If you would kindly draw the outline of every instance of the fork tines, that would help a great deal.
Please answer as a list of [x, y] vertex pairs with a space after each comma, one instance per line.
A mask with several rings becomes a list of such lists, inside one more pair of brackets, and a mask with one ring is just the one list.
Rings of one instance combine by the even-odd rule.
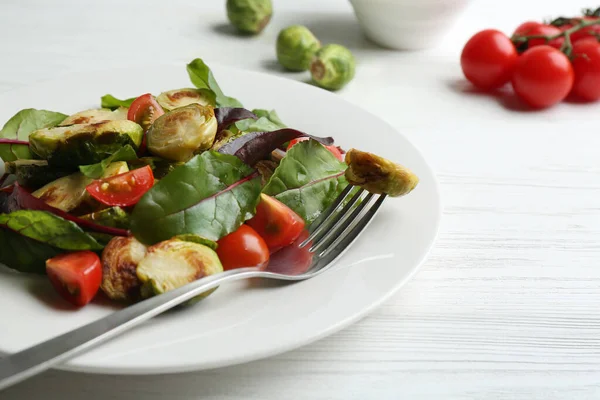
[[[323, 212], [309, 227], [309, 237], [301, 243], [299, 247], [304, 247], [310, 244], [309, 250], [324, 263], [329, 263], [351, 244], [366, 227], [378, 210], [385, 199], [386, 195], [375, 195], [355, 186], [348, 185], [340, 194], [328, 209]], [[378, 197], [374, 204], [370, 206], [374, 197]]]

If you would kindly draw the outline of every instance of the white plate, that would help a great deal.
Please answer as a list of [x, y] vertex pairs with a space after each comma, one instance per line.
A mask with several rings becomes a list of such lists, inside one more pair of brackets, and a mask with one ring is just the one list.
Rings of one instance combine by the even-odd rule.
[[[264, 282], [242, 282], [221, 287], [211, 296], [194, 307], [165, 314], [63, 365], [61, 369], [101, 373], [140, 374], [190, 371], [231, 365], [271, 356], [306, 344], [330, 334], [354, 322], [387, 299], [413, 275], [425, 258], [435, 239], [440, 219], [440, 196], [434, 174], [418, 150], [405, 138], [386, 123], [367, 112], [342, 100], [336, 95], [309, 85], [268, 75], [220, 66], [211, 66], [225, 93], [237, 97], [249, 108], [275, 108], [285, 123], [318, 136], [335, 136], [338, 145], [372, 151], [408, 166], [419, 175], [421, 181], [414, 193], [399, 199], [389, 199], [369, 228], [338, 263], [334, 270], [313, 280], [285, 286]], [[98, 106], [100, 96], [109, 92], [121, 98], [148, 92], [157, 94], [164, 90], [190, 86], [184, 66], [147, 66], [142, 68], [95, 72], [71, 76], [0, 95], [0, 121], [5, 121], [20, 109], [32, 107], [71, 113]], [[57, 300], [45, 277], [17, 274], [2, 268], [0, 272], [0, 352], [12, 353], [102, 317], [115, 309], [113, 304], [92, 304], [76, 312]]]

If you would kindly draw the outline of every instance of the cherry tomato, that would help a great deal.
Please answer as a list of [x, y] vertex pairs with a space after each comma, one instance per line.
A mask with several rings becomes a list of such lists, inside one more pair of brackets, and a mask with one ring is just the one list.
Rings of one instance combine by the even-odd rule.
[[117, 206], [126, 207], [136, 204], [139, 200], [154, 184], [154, 177], [150, 165], [137, 169], [118, 175], [109, 178], [96, 180], [86, 187], [86, 189], [90, 195], [103, 204], [110, 206]]
[[304, 273], [308, 271], [312, 264], [313, 258], [313, 253], [310, 252], [310, 244], [303, 247], [298, 246], [309, 237], [308, 231], [304, 230], [296, 240], [291, 245], [287, 246], [272, 254], [268, 266], [268, 271], [272, 272], [292, 275], [296, 275]]
[[501, 32], [496, 30], [485, 30], [476, 34], [468, 41], [463, 49], [461, 56], [461, 66], [465, 77], [477, 87], [484, 90], [490, 90], [500, 87], [509, 81], [514, 66], [518, 57], [517, 51], [509, 38]]
[[164, 114], [164, 110], [162, 108], [150, 93], [148, 93], [138, 97], [134, 100], [129, 108], [127, 118], [129, 120], [138, 123], [146, 131], [157, 118]]
[[[343, 156], [340, 150], [335, 146], [331, 145], [332, 146], [325, 146], [338, 160], [343, 161]], [[290, 141], [288, 146], [286, 150], [288, 151], [296, 144], [300, 142], [309, 140], [311, 138], [305, 137], [299, 137], [301, 138], [297, 138]]]
[[517, 35], [521, 36], [525, 36], [530, 35], [530, 31], [534, 29], [534, 28], [538, 28], [542, 23], [535, 21], [526, 21], [518, 26], [513, 33], [513, 36]]
[[[551, 25], [540, 24], [536, 27], [532, 27], [525, 36], [535, 36], [539, 35], [548, 36], [553, 36], [561, 33], [563, 31], [559, 28]], [[559, 37], [559, 38], [551, 40], [547, 43], [545, 39], [540, 38], [536, 39], [530, 39], [528, 43], [528, 48], [544, 45], [548, 45], [558, 49], [560, 49], [564, 42], [564, 37]]]
[[46, 261], [46, 272], [53, 286], [60, 295], [66, 300], [79, 307], [83, 306], [90, 302], [96, 294], [100, 286], [102, 279], [102, 270], [100, 258], [96, 253], [88, 250], [62, 254], [50, 259]]
[[303, 230], [305, 225], [304, 221], [301, 217], [288, 207], [273, 197], [269, 196], [265, 194], [261, 194], [261, 200], [257, 207], [255, 216], [246, 222], [251, 227], [263, 238], [271, 253], [291, 244], [295, 241]]
[[596, 39], [589, 38], [584, 40], [580, 40], [574, 43], [572, 52], [571, 61], [574, 73], [574, 81], [572, 91], [573, 94], [583, 99], [590, 101], [594, 101], [600, 99], [600, 44]]
[[567, 56], [558, 50], [547, 45], [530, 48], [520, 56], [513, 73], [512, 85], [517, 95], [532, 107], [539, 108], [549, 107], [563, 100], [569, 93], [573, 85], [574, 75], [572, 66]]
[[[600, 25], [591, 25], [581, 29], [571, 34], [570, 38], [573, 43], [577, 42], [583, 39], [592, 38], [598, 40], [600, 33]], [[599, 20], [597, 17], [583, 17], [583, 21]]]
[[222, 238], [217, 242], [218, 246], [216, 251], [225, 270], [247, 267], [255, 267], [266, 268], [269, 261], [269, 251], [267, 245], [261, 236], [253, 229], [247, 225], [243, 225], [234, 232]]

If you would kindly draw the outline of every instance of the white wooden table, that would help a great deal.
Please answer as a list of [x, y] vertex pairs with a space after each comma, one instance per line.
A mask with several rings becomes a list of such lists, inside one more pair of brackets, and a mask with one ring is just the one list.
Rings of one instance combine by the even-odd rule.
[[338, 95], [366, 108], [393, 124], [422, 149], [440, 176], [445, 210], [439, 241], [420, 273], [386, 304], [356, 325], [311, 345], [271, 359], [213, 371], [167, 376], [102, 376], [51, 371], [0, 394], [3, 400], [32, 399], [224, 399], [578, 399], [600, 399], [600, 105], [563, 105], [543, 113], [521, 113], [509, 98], [496, 99], [469, 93], [458, 67], [458, 53], [469, 36], [479, 29], [494, 27], [509, 31], [526, 19], [576, 13], [586, 2], [475, 0], [456, 26], [435, 51], [403, 53], [381, 50], [363, 38], [346, 0], [274, 0], [276, 13], [267, 31], [257, 38], [235, 38], [226, 23], [223, 0], [101, 0], [3, 0], [0, 4], [0, 91], [79, 71], [161, 61], [185, 64], [194, 57], [304, 80], [305, 74], [284, 74], [274, 61], [274, 40], [280, 28], [292, 23], [306, 23], [323, 41], [343, 43], [353, 50], [360, 63], [356, 80]]

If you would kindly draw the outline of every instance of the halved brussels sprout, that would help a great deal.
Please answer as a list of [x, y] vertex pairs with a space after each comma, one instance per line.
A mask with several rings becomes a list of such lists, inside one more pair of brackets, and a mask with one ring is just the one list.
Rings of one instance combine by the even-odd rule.
[[42, 200], [51, 206], [66, 212], [70, 212], [80, 206], [86, 198], [86, 186], [92, 182], [92, 179], [84, 176], [81, 172], [79, 172], [60, 178], [45, 185], [31, 194]]
[[21, 185], [30, 189], [36, 189], [48, 183], [72, 173], [71, 169], [49, 166], [47, 161], [43, 160], [17, 160], [12, 162], [6, 162], [5, 167], [6, 173], [15, 175], [18, 183]]
[[352, 148], [345, 156], [345, 161], [348, 167], [345, 173], [345, 177], [350, 184], [359, 186], [372, 193], [379, 194], [386, 194], [392, 197], [396, 197], [408, 194], [416, 187], [419, 181], [418, 177], [408, 169], [384, 158], [371, 153], [360, 151]]
[[128, 144], [137, 149], [141, 143], [143, 135], [143, 128], [134, 122], [126, 120], [108, 121], [92, 124], [82, 124], [36, 130], [29, 136], [30, 150], [41, 158], [48, 160], [50, 165], [73, 167], [97, 163], [111, 155], [122, 147]]
[[[223, 267], [215, 251], [204, 245], [197, 243], [174, 238], [166, 241], [160, 242], [148, 248], [148, 253], [138, 265], [137, 270], [137, 276], [144, 286], [142, 295], [160, 294], [187, 284], [203, 277], [222, 272]], [[206, 292], [199, 296], [204, 297], [211, 293]]]
[[[38, 198], [50, 205], [66, 212], [70, 212], [77, 209], [84, 212], [88, 212], [99, 207], [99, 204], [87, 193], [86, 188], [93, 180], [87, 177], [80, 172], [77, 172], [50, 182], [32, 193], [33, 196]], [[126, 162], [117, 162], [109, 164], [101, 178], [105, 178], [127, 172], [128, 168]]]
[[129, 229], [129, 215], [120, 207], [111, 207], [106, 209], [105, 209], [81, 216], [80, 218], [84, 219], [99, 225], [116, 228], [125, 229]]
[[104, 293], [113, 300], [130, 301], [138, 300], [140, 296], [141, 283], [137, 276], [136, 270], [139, 263], [147, 255], [147, 248], [133, 237], [114, 237], [107, 245], [102, 254], [103, 274], [101, 288]]
[[160, 106], [166, 111], [168, 111], [191, 104], [199, 104], [205, 106], [215, 106], [215, 100], [211, 93], [204, 90], [193, 88], [185, 88], [181, 89], [177, 89], [164, 92], [159, 95], [156, 99]]
[[93, 109], [85, 110], [72, 115], [68, 117], [57, 126], [66, 126], [78, 124], [91, 124], [106, 121], [123, 120], [127, 119], [128, 108], [120, 107], [113, 111], [107, 108]]
[[189, 160], [197, 153], [209, 149], [213, 144], [218, 126], [213, 107], [207, 106], [202, 106], [198, 104], [190, 104], [190, 105], [174, 109], [158, 118], [147, 132], [147, 142], [149, 151], [153, 154], [170, 160], [185, 162]]

